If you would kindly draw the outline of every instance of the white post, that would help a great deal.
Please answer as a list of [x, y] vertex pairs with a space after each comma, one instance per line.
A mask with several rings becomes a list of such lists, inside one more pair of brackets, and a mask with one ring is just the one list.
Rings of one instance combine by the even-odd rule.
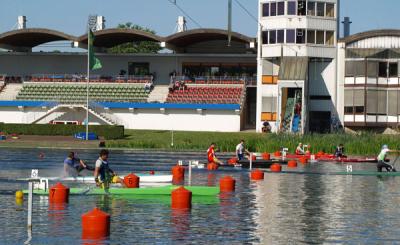
[[189, 161], [189, 166], [188, 170], [189, 176], [188, 185], [191, 186], [192, 171], [192, 161]]
[[250, 153], [250, 157], [249, 161], [250, 165], [249, 164], [249, 169], [252, 170], [252, 163], [253, 153]]
[[86, 104], [87, 108], [86, 113], [86, 140], [90, 140], [88, 139], [89, 131], [89, 91], [90, 73], [90, 27], [88, 23], [88, 28], [87, 32], [88, 38], [88, 44], [87, 63], [87, 86], [86, 91], [87, 89], [86, 100]]
[[28, 231], [32, 230], [32, 215], [33, 197], [33, 182], [31, 181], [29, 181], [28, 194], [28, 216], [27, 223]]

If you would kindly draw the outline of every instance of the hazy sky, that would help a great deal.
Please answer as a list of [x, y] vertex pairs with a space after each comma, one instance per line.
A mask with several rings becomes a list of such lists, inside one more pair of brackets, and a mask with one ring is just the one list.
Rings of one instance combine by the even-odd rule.
[[[13, 29], [18, 15], [26, 15], [28, 20], [27, 27], [41, 27], [58, 30], [75, 35], [84, 34], [86, 21], [89, 14], [105, 15], [107, 27], [115, 27], [118, 23], [131, 22], [154, 29], [160, 35], [168, 35], [174, 32], [177, 16], [183, 14], [168, 0], [1, 0], [0, 13], [0, 33]], [[399, 12], [400, 8], [400, 0], [341, 0], [341, 16], [350, 16], [353, 22], [352, 27], [352, 33], [379, 28], [400, 28]], [[203, 27], [226, 28], [227, 22], [227, 0], [176, 0], [181, 7]], [[234, 11], [233, 20], [233, 29], [249, 36], [256, 36], [256, 22], [243, 11], [234, 0], [233, 7]], [[257, 16], [257, 0], [239, 0], [253, 15]], [[189, 20], [188, 27], [193, 28], [198, 27]]]

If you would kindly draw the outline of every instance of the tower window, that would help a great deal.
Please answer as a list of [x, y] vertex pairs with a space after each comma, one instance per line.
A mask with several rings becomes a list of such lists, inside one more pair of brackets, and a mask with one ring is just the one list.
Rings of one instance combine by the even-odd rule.
[[288, 10], [287, 14], [290, 15], [296, 15], [296, 2], [294, 1], [288, 1], [288, 8], [287, 12]]
[[265, 17], [269, 16], [270, 12], [269, 11], [269, 3], [264, 3], [263, 6], [263, 11], [262, 9], [263, 13], [263, 17]]
[[334, 44], [334, 32], [332, 31], [326, 31], [326, 45], [328, 45], [333, 46]]
[[295, 30], [293, 29], [290, 29], [286, 30], [286, 43], [295, 43]]
[[324, 33], [324, 31], [317, 31], [316, 34], [316, 44], [320, 44], [323, 45], [325, 40]]
[[327, 17], [331, 17], [334, 18], [335, 16], [335, 5], [331, 3], [326, 3], [326, 15]]
[[325, 3], [317, 2], [317, 16], [322, 17], [326, 16], [325, 15]]
[[269, 31], [269, 44], [275, 44], [276, 42], [276, 30], [271, 30], [273, 31]]
[[308, 2], [308, 6], [307, 13], [308, 16], [314, 16], [316, 15], [315, 6], [315, 2]]
[[316, 43], [315, 38], [315, 30], [308, 30], [307, 33], [307, 43], [310, 44], [314, 44]]
[[296, 43], [299, 44], [304, 44], [305, 42], [305, 30], [303, 29], [297, 29], [296, 32]]
[[306, 1], [302, 0], [299, 0], [298, 2], [297, 11], [298, 9], [297, 14], [300, 16], [305, 16], [306, 14]]
[[277, 30], [277, 43], [284, 43], [284, 30]]
[[285, 13], [285, 2], [278, 2], [277, 5], [277, 15], [284, 15]]
[[276, 4], [278, 3], [275, 2], [273, 2], [271, 3], [270, 16], [276, 16]]
[[268, 44], [268, 31], [263, 31], [262, 34], [262, 43], [264, 44]]

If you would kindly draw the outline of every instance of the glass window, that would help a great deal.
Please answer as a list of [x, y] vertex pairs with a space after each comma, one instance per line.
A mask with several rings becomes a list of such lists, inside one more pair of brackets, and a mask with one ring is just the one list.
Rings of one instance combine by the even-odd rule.
[[317, 16], [324, 17], [325, 15], [325, 3], [317, 2]]
[[269, 31], [269, 44], [275, 44], [276, 42], [276, 30], [271, 30], [273, 31]]
[[344, 105], [347, 107], [353, 107], [354, 102], [353, 101], [353, 90], [345, 90], [344, 93]]
[[398, 77], [398, 64], [393, 62], [389, 63], [389, 77], [393, 78], [394, 77]]
[[290, 15], [296, 15], [296, 2], [294, 1], [288, 1], [288, 8], [287, 12], [288, 10], [287, 14]]
[[367, 76], [371, 78], [376, 78], [378, 74], [378, 63], [376, 61], [372, 61], [368, 60], [367, 63]]
[[269, 16], [270, 12], [269, 11], [269, 3], [264, 3], [263, 6], [263, 11], [262, 9], [263, 13], [264, 18], [265, 17]]
[[355, 107], [350, 106], [352, 107], [345, 106], [344, 108], [346, 116], [347, 115], [353, 115], [354, 114], [354, 110], [352, 109]]
[[286, 30], [286, 43], [295, 43], [295, 30], [293, 29], [290, 29]]
[[306, 1], [302, 0], [299, 0], [298, 2], [297, 11], [297, 15], [301, 16], [305, 16], [306, 14]]
[[333, 46], [334, 44], [334, 32], [332, 31], [326, 31], [326, 45]]
[[310, 44], [315, 44], [315, 30], [308, 30], [307, 33], [307, 43]]
[[378, 76], [381, 77], [386, 78], [387, 76], [387, 63], [385, 62], [379, 62], [379, 69]]
[[355, 61], [346, 61], [345, 66], [345, 76], [348, 77], [354, 77], [355, 75]]
[[317, 31], [316, 34], [316, 44], [321, 44], [323, 45], [325, 40], [324, 33], [324, 31]]
[[398, 110], [397, 105], [398, 107], [398, 91], [394, 90], [390, 90], [392, 91], [388, 91], [388, 116], [397, 116], [398, 114]]
[[129, 62], [128, 65], [128, 74], [131, 75], [137, 75], [139, 76], [148, 75], [150, 74], [149, 69], [149, 63], [143, 63]]
[[315, 16], [316, 15], [315, 6], [315, 2], [308, 2], [307, 15], [311, 16]]
[[284, 43], [284, 30], [277, 30], [277, 43]]
[[366, 76], [365, 67], [365, 60], [361, 61], [355, 61], [354, 63], [355, 77], [364, 77]]
[[303, 29], [297, 29], [296, 32], [296, 43], [299, 44], [304, 44], [306, 40], [305, 39], [305, 30]]
[[277, 15], [284, 15], [285, 13], [285, 2], [278, 2], [277, 5]]
[[326, 3], [326, 15], [327, 17], [331, 17], [334, 18], [335, 16], [335, 5], [332, 3]]
[[276, 2], [272, 2], [271, 4], [270, 15], [271, 16], [276, 16]]
[[377, 113], [377, 109], [378, 91], [374, 90], [367, 90], [367, 114], [370, 114], [375, 115]]
[[354, 102], [354, 106], [357, 107], [364, 107], [365, 102], [364, 93], [365, 93], [363, 88], [362, 90], [354, 90], [354, 98], [353, 96]]
[[387, 90], [381, 90], [379, 91], [378, 92], [378, 115], [387, 115]]
[[263, 31], [262, 34], [262, 43], [264, 44], [268, 44], [268, 31]]

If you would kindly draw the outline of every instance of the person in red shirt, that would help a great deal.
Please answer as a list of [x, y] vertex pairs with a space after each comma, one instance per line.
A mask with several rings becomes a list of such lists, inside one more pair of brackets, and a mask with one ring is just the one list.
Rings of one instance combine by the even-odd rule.
[[211, 143], [210, 147], [208, 148], [207, 153], [208, 163], [215, 163], [220, 165], [223, 163], [216, 157], [215, 152], [215, 148], [216, 144], [215, 143]]

